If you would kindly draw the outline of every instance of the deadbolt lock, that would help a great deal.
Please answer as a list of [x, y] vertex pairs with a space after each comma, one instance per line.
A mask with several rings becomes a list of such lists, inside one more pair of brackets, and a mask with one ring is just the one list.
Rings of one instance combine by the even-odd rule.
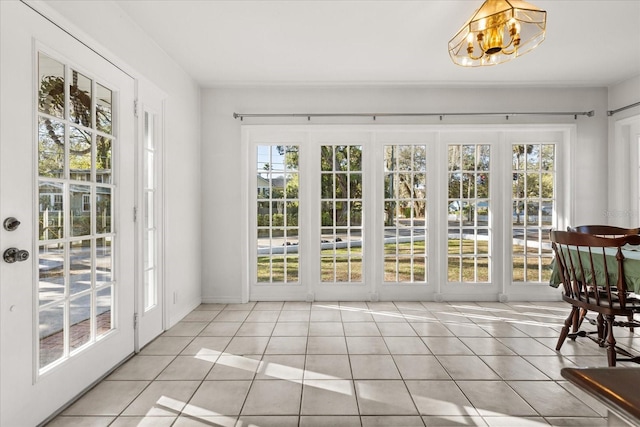
[[5, 230], [10, 231], [15, 231], [18, 227], [20, 225], [20, 221], [18, 220], [14, 217], [9, 217], [4, 220], [3, 225]]

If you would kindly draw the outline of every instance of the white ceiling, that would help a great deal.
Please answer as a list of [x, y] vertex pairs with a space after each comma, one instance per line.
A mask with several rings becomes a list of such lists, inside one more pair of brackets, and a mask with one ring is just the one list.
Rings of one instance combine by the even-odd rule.
[[449, 40], [480, 5], [482, 0], [364, 1], [275, 1], [151, 0], [141, 1], [117, 0], [118, 5], [163, 49], [203, 86], [291, 84], [420, 85], [502, 85], [607, 86], [640, 74], [640, 0], [531, 0], [532, 4], [547, 11], [547, 39], [535, 50], [510, 62], [491, 67], [463, 68], [455, 65], [448, 56], [447, 45]]

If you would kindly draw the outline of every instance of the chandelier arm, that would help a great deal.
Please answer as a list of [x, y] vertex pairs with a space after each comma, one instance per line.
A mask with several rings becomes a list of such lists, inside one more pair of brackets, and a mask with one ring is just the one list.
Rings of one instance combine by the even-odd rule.
[[502, 48], [503, 50], [508, 48], [514, 44], [514, 40], [516, 40], [512, 37], [511, 36], [510, 42]]
[[505, 48], [509, 47], [513, 43], [511, 43], [504, 48], [503, 47], [502, 53], [507, 55], [511, 55], [517, 52], [518, 50], [518, 45], [514, 45], [512, 50], [510, 51], [506, 51]]
[[472, 53], [468, 53], [468, 57], [473, 60], [478, 60], [482, 58], [485, 54], [484, 50], [481, 47], [481, 51], [482, 53], [478, 56], [473, 56], [473, 54]]

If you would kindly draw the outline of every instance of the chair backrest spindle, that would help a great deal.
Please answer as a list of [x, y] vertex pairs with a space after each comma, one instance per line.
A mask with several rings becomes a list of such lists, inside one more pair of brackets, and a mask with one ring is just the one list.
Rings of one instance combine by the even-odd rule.
[[553, 249], [566, 296], [589, 305], [595, 305], [608, 308], [619, 307], [624, 310], [626, 305], [628, 291], [624, 275], [624, 255], [621, 248], [627, 244], [640, 245], [640, 235], [636, 234], [617, 237], [605, 237], [579, 232], [551, 231], [551, 240]]

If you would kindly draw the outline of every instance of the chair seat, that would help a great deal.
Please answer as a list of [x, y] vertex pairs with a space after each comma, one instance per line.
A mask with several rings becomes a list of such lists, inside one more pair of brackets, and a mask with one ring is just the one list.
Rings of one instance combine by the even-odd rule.
[[604, 299], [600, 299], [599, 304], [596, 300], [595, 296], [591, 296], [588, 302], [582, 299], [576, 299], [566, 295], [562, 295], [563, 300], [577, 307], [583, 308], [588, 311], [593, 311], [604, 314], [608, 314], [618, 316], [627, 316], [632, 315], [636, 312], [640, 311], [640, 301], [638, 300], [631, 302], [627, 299], [625, 308], [622, 308], [618, 299], [611, 298], [611, 301]]

